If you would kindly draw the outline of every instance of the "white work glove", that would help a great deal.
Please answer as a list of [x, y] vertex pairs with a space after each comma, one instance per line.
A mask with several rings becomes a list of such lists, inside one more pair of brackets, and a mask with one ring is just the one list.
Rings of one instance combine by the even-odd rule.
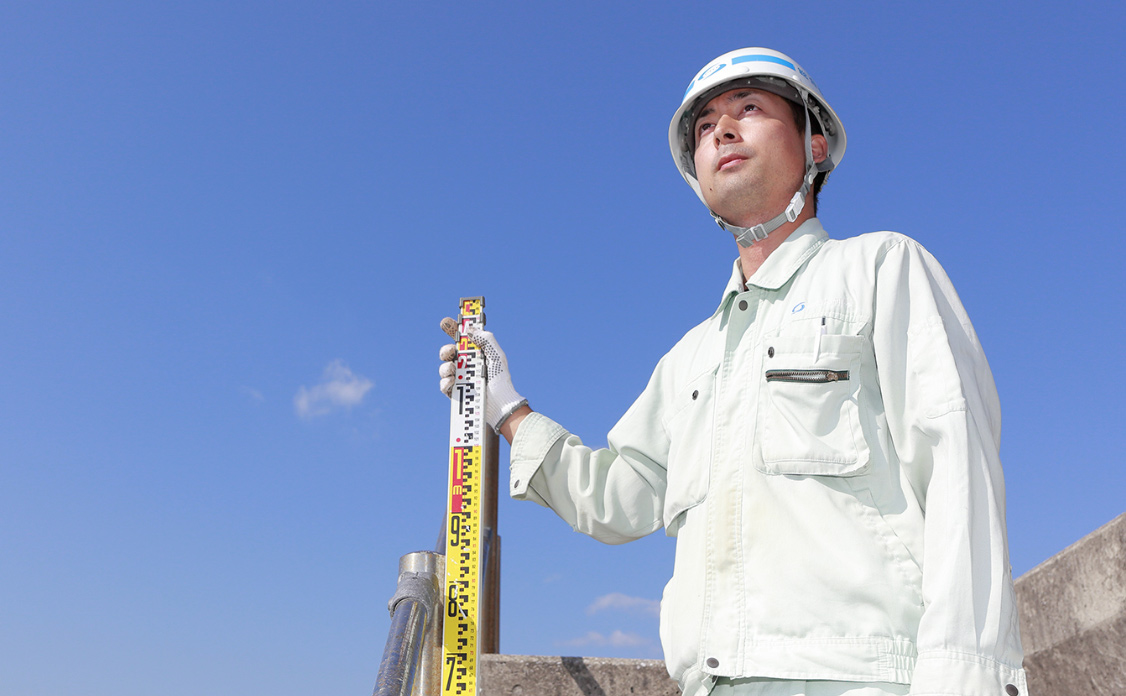
[[[496, 431], [517, 410], [528, 403], [513, 387], [506, 357], [496, 340], [493, 333], [473, 327], [469, 329], [468, 338], [484, 352], [487, 369], [486, 421]], [[454, 362], [457, 356], [457, 346], [449, 343], [440, 349], [439, 357], [443, 362], [439, 369], [441, 392], [451, 397], [456, 378], [456, 368]], [[441, 321], [442, 329], [452, 337], [456, 337], [456, 322], [449, 317]]]

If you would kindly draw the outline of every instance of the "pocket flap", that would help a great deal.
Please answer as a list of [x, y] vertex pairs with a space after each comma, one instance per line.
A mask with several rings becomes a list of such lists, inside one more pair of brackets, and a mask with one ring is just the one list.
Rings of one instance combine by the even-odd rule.
[[674, 398], [669, 410], [670, 415], [665, 424], [670, 443], [663, 517], [667, 535], [675, 536], [678, 526], [676, 520], [683, 512], [701, 503], [707, 495], [711, 468], [715, 402], [714, 395], [717, 366], [689, 382]]
[[776, 337], [768, 339], [768, 353], [760, 386], [759, 423], [757, 430], [760, 441], [761, 461], [755, 461], [756, 468], [765, 473], [777, 475], [852, 476], [866, 472], [869, 462], [869, 450], [860, 425], [859, 402], [862, 368], [869, 341], [862, 336], [825, 335], [821, 336]]

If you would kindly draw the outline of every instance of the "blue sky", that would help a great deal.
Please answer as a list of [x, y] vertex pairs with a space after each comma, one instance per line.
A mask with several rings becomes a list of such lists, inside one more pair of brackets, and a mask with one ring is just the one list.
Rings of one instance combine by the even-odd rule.
[[[449, 406], [436, 387], [438, 323], [464, 295], [485, 295], [489, 324], [509, 356], [516, 386], [539, 409], [596, 445], [640, 391], [659, 356], [717, 304], [736, 251], [679, 177], [666, 148], [666, 126], [689, 79], [710, 59], [733, 48], [764, 44], [792, 54], [813, 75], [848, 129], [848, 152], [821, 196], [821, 219], [834, 238], [887, 228], [918, 238], [944, 264], [976, 325], [1002, 396], [1011, 562], [1019, 575], [1126, 510], [1120, 366], [1124, 334], [1119, 138], [1126, 110], [1120, 3], [782, 3], [571, 3], [6, 3], [0, 10], [0, 553], [0, 694], [344, 694], [370, 691], [384, 644], [398, 556], [434, 545], [443, 508]], [[672, 542], [660, 534], [622, 547], [600, 546], [533, 504], [502, 499], [499, 514], [504, 547], [502, 652], [658, 657], [656, 603], [672, 568]]]

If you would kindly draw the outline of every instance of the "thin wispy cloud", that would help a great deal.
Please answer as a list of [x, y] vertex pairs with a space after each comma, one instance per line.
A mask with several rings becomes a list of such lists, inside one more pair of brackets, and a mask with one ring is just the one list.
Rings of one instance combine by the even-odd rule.
[[303, 418], [309, 418], [326, 415], [334, 411], [350, 409], [360, 404], [369, 390], [374, 386], [372, 380], [353, 372], [342, 360], [338, 359], [331, 362], [325, 367], [321, 381], [311, 387], [301, 386], [294, 398], [294, 405], [297, 415]]
[[610, 635], [605, 635], [596, 631], [589, 631], [583, 637], [557, 642], [556, 645], [563, 647], [574, 647], [578, 648], [591, 647], [604, 647], [627, 648], [644, 647], [652, 645], [652, 641], [636, 633], [614, 630]]
[[242, 394], [250, 401], [256, 404], [262, 404], [265, 400], [264, 395], [258, 390], [248, 386], [241, 386], [239, 389]]
[[590, 615], [609, 610], [655, 615], [659, 615], [660, 609], [660, 601], [629, 596], [621, 593], [611, 593], [599, 597], [590, 605], [586, 609], [586, 613]]

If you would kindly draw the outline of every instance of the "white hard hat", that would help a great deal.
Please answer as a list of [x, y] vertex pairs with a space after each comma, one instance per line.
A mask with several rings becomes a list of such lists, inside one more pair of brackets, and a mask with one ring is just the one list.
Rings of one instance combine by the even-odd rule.
[[[744, 84], [771, 92], [803, 106], [807, 113], [805, 138], [807, 173], [803, 186], [782, 214], [767, 223], [749, 228], [742, 228], [726, 222], [712, 212], [720, 226], [735, 233], [741, 245], [748, 246], [788, 220], [793, 221], [800, 212], [807, 194], [817, 173], [830, 171], [841, 161], [846, 147], [846, 136], [839, 119], [806, 71], [785, 54], [767, 48], [753, 47], [729, 52], [708, 63], [693, 79], [670, 123], [669, 134], [670, 149], [678, 170], [700, 199], [707, 205], [695, 174], [693, 154], [694, 144], [694, 124], [698, 111], [713, 98], [721, 93]], [[827, 158], [821, 163], [813, 163], [810, 144], [811, 116], [816, 119], [828, 145]]]

